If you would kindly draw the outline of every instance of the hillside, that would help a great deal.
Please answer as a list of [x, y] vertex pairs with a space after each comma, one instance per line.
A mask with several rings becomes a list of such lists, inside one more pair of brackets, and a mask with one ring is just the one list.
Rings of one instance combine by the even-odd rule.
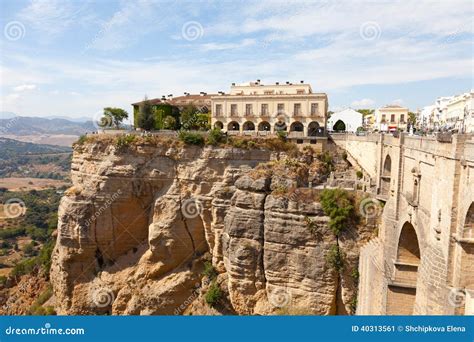
[[13, 139], [4, 138], [0, 137], [0, 177], [27, 177], [46, 178], [61, 179], [68, 175], [71, 155], [72, 148], [67, 147], [51, 145], [36, 144], [18, 141]]

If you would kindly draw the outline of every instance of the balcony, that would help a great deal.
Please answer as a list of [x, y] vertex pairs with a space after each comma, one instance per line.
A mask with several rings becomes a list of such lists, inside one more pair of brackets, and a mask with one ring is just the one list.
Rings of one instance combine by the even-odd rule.
[[255, 117], [255, 114], [252, 112], [246, 112], [245, 115], [245, 117]]

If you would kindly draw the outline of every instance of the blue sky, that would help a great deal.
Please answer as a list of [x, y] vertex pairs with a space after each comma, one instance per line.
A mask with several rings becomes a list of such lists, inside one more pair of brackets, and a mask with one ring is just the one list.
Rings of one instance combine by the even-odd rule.
[[432, 103], [439, 96], [455, 95], [472, 89], [473, 24], [473, 1], [179, 1], [158, 1], [0, 0], [1, 44], [1, 110], [32, 116], [60, 115], [73, 117], [92, 116], [104, 107], [115, 106], [131, 110], [130, 103], [140, 100], [146, 95], [151, 98], [167, 94], [181, 95], [185, 92], [206, 92], [228, 91], [230, 84], [259, 79], [264, 83], [306, 80], [313, 85], [313, 91], [328, 93], [330, 109], [375, 107], [397, 102], [413, 110]]

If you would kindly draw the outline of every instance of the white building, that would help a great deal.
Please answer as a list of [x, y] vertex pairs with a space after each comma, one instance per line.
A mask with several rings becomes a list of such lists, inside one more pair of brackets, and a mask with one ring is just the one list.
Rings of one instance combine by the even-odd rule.
[[336, 131], [338, 127], [344, 127], [343, 131], [352, 132], [356, 132], [357, 128], [362, 127], [363, 125], [363, 115], [360, 113], [350, 108], [337, 112], [332, 114], [328, 120], [327, 125], [327, 131]]

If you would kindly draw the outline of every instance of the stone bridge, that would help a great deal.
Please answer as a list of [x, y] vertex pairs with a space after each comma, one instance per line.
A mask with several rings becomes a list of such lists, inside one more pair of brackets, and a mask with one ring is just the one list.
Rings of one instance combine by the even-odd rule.
[[409, 315], [474, 314], [474, 135], [454, 135], [451, 141], [439, 141], [435, 138], [413, 137], [402, 134], [398, 137], [378, 134], [363, 136], [342, 134], [331, 136], [332, 141], [347, 151], [349, 159], [364, 170], [373, 191], [381, 203], [382, 221], [378, 236], [361, 249], [359, 264], [360, 278], [357, 313], [361, 315]]

